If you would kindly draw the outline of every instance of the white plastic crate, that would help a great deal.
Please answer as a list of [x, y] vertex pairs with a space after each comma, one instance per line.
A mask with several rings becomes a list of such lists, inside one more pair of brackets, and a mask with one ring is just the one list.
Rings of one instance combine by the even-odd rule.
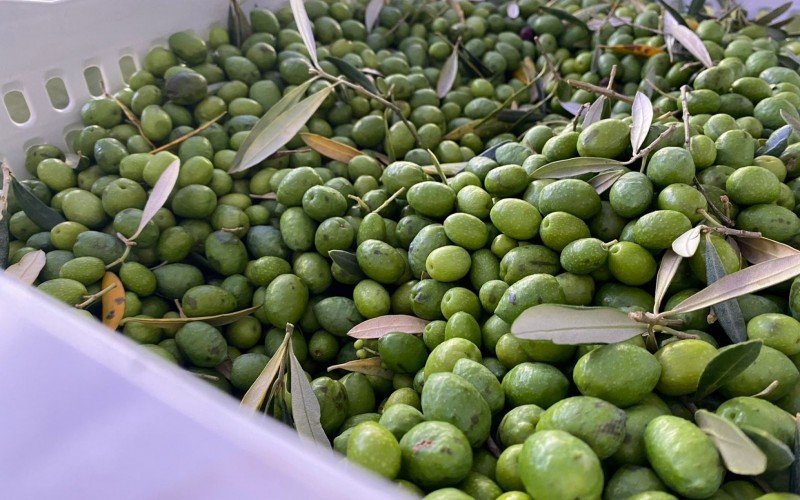
[[[249, 415], [239, 409], [236, 400], [221, 393], [186, 372], [161, 361], [128, 340], [32, 289], [0, 275], [0, 441], [0, 477], [4, 498], [250, 498], [307, 498], [375, 499], [403, 497], [396, 487], [345, 463], [341, 457], [303, 442], [290, 429], [267, 417]], [[40, 1], [0, 0], [0, 158], [9, 162], [14, 173], [25, 177], [24, 150], [33, 143], [48, 142], [66, 149], [66, 134], [80, 127], [80, 106], [100, 89], [92, 75], [100, 75], [110, 93], [119, 89], [153, 43], [162, 43], [174, 31], [190, 29], [204, 37], [212, 25], [225, 25], [229, 0], [74, 0]], [[15, 123], [6, 107], [22, 95], [30, 116]], [[53, 103], [47, 89], [61, 81], [70, 100]], [[257, 5], [273, 9], [281, 2], [268, 0]], [[245, 10], [254, 7], [253, 1], [244, 3]]]

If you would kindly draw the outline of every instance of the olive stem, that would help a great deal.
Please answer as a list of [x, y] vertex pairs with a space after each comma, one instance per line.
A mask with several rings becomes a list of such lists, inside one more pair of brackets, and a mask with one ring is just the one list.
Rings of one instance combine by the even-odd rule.
[[578, 111], [578, 112], [571, 121], [571, 127], [573, 131], [577, 131], [577, 127], [579, 118], [580, 118], [583, 113], [590, 105], [589, 103], [583, 103]]
[[527, 110], [527, 112], [515, 122], [511, 125], [513, 129], [515, 127], [529, 117], [535, 111], [541, 107], [554, 97], [557, 91], [558, 86], [555, 86], [551, 92], [543, 99], [539, 102]]
[[155, 148], [155, 146], [145, 134], [144, 134], [140, 120], [136, 116], [122, 101], [115, 96], [111, 94], [104, 88], [104, 92], [105, 96], [113, 100], [121, 109], [123, 113], [131, 124], [132, 124], [136, 127], [138, 131], [140, 136], [142, 136], [151, 148]]
[[613, 65], [609, 75], [609, 79], [607, 84], [606, 87], [608, 90], [613, 90], [613, 87], [617, 72], [618, 68], [617, 64]]
[[677, 337], [681, 339], [697, 339], [700, 338], [696, 335], [683, 332], [676, 330], [665, 325], [654, 325], [655, 330], [663, 333], [667, 333]]
[[405, 191], [405, 187], [402, 187], [394, 193], [382, 204], [373, 211], [374, 213], [378, 213], [382, 210], [389, 206], [397, 197]]
[[491, 436], [489, 436], [487, 440], [487, 447], [488, 449], [492, 454], [495, 458], [499, 458], [503, 452]]
[[689, 146], [690, 148], [691, 134], [689, 119], [690, 121], [690, 115], [688, 110], [687, 95], [688, 85], [683, 85], [680, 90], [680, 99], [682, 107], [683, 115], [684, 134], [685, 146], [688, 150]]
[[622, 94], [604, 87], [576, 80], [568, 79], [564, 81], [569, 85], [573, 87], [609, 97], [631, 104], [633, 103], [633, 99]]
[[180, 317], [182, 318], [186, 318], [186, 316], [184, 312], [179, 299], [174, 299], [174, 301], [175, 305]]
[[175, 146], [180, 144], [187, 139], [202, 132], [218, 121], [228, 113], [223, 111], [222, 113], [195, 129], [187, 133], [168, 143], [157, 148], [149, 153], [154, 154], [168, 150]]
[[734, 221], [726, 214], [721, 211], [717, 206], [710, 198], [708, 193], [703, 186], [695, 176], [694, 183], [695, 187], [701, 192], [708, 202], [709, 206], [716, 216], [720, 218], [724, 225], [730, 227], [735, 225]]
[[718, 227], [723, 225], [718, 221], [710, 214], [704, 209], [697, 209], [697, 213], [701, 214], [706, 221], [710, 223], [713, 227]]
[[530, 87], [536, 83], [536, 81], [545, 73], [541, 70], [539, 74], [538, 74], [521, 88], [516, 91], [508, 98], [498, 107], [493, 111], [483, 118], [479, 120], [478, 124], [476, 124], [475, 129], [481, 125], [490, 119], [495, 117], [501, 111], [511, 104], [522, 92], [527, 91]]
[[544, 57], [548, 70], [552, 73], [553, 77], [556, 81], [561, 81], [561, 76], [558, 72], [553, 62], [550, 58], [549, 55], [542, 45], [538, 36], [534, 38], [534, 42], [541, 55]]
[[434, 153], [430, 149], [426, 149], [437, 172], [440, 177], [440, 179], [443, 184], [447, 184], [447, 179], [445, 174], [438, 159]]
[[668, 325], [677, 326], [681, 325], [683, 321], [677, 320], [670, 320], [665, 318], [663, 313], [656, 314], [644, 311], [636, 311], [628, 313], [628, 317], [633, 320], [642, 323], [655, 327]]
[[356, 201], [360, 208], [364, 210], [369, 214], [370, 208], [364, 201], [364, 200], [359, 197], [355, 195], [348, 195], [348, 199], [349, 198]]
[[678, 101], [678, 99], [666, 93], [652, 82], [649, 78], [645, 77], [645, 81], [649, 86], [663, 97], [667, 98], [673, 101]]
[[106, 265], [106, 269], [111, 269], [120, 264], [124, 263], [129, 255], [132, 248], [136, 243], [129, 240], [122, 240], [126, 243], [126, 247], [122, 255], [117, 259], [110, 263], [111, 264]]
[[759, 232], [749, 231], [722, 226], [718, 226], [710, 229], [710, 231], [725, 235], [743, 238], [761, 238], [763, 234]]
[[774, 392], [778, 388], [779, 384], [779, 380], [773, 380], [768, 386], [758, 393], [751, 396], [755, 398], [762, 397], [762, 398], [767, 396]]
[[[629, 160], [622, 165], [629, 165], [640, 158], [642, 159], [646, 158], [654, 148], [658, 146], [661, 142], [669, 137], [676, 130], [677, 126], [673, 124], [669, 127], [647, 146], [641, 150]], [[644, 170], [646, 162], [643, 159], [642, 163], [641, 171]]]
[[617, 238], [608, 242], [602, 244], [602, 247], [607, 250], [612, 246], [618, 242]]
[[107, 287], [94, 294], [86, 296], [84, 302], [76, 305], [75, 307], [79, 309], [84, 309], [91, 305], [99, 299], [105, 294], [116, 287], [116, 283], [112, 283]]

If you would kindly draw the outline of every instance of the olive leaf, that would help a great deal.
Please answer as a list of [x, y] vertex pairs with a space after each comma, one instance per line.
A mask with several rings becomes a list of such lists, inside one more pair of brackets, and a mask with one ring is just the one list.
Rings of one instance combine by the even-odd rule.
[[511, 19], [515, 19], [519, 17], [520, 13], [520, 9], [518, 4], [514, 0], [507, 5], [506, 12], [507, 17]]
[[338, 369], [370, 375], [389, 380], [393, 379], [393, 372], [383, 367], [382, 366], [380, 357], [371, 357], [363, 359], [358, 359], [335, 365], [328, 367], [326, 371], [330, 372]]
[[519, 338], [529, 340], [548, 340], [557, 344], [570, 345], [600, 343], [604, 344], [622, 342], [647, 331], [647, 326], [630, 318], [627, 313], [615, 308], [603, 307], [585, 307], [548, 304], [540, 304], [527, 309], [511, 325], [511, 333]]
[[0, 269], [5, 269], [7, 265], [9, 256], [9, 251], [10, 235], [7, 218], [1, 217], [4, 213], [0, 211]]
[[563, 109], [569, 113], [573, 116], [578, 116], [583, 108], [583, 104], [577, 102], [569, 101], [565, 101], [559, 103]]
[[765, 14], [755, 19], [755, 24], [764, 26], [768, 25], [773, 21], [777, 19], [791, 8], [794, 2], [789, 1], [785, 3]]
[[795, 457], [790, 470], [790, 489], [792, 493], [800, 494], [800, 418], [800, 412], [795, 415], [795, 431], [793, 452]]
[[209, 324], [213, 326], [223, 326], [237, 321], [253, 313], [259, 309], [262, 305], [258, 304], [238, 311], [210, 316], [188, 317], [152, 318], [142, 317], [136, 317], [136, 316], [124, 318], [121, 322], [123, 325], [131, 322], [163, 327], [172, 326], [178, 326], [192, 322], [201, 321]]
[[240, 407], [249, 409], [254, 413], [258, 411], [264, 403], [268, 393], [270, 393], [285, 365], [287, 351], [292, 333], [292, 328], [288, 328], [284, 338], [267, 364], [242, 398]]
[[379, 93], [375, 83], [360, 70], [345, 60], [333, 56], [329, 56], [325, 59], [329, 61], [339, 70], [339, 72], [354, 83], [360, 85], [369, 91], [375, 94]]
[[15, 201], [32, 222], [44, 230], [50, 230], [57, 225], [65, 221], [64, 217], [56, 211], [44, 203], [29, 189], [18, 181], [15, 177], [11, 177], [11, 193], [15, 196]]
[[495, 161], [496, 157], [496, 151], [502, 146], [512, 141], [506, 139], [501, 141], [500, 141], [495, 144], [489, 148], [480, 153], [478, 156], [489, 158]]
[[529, 178], [533, 179], [559, 179], [573, 177], [583, 175], [589, 173], [598, 173], [621, 168], [625, 166], [621, 162], [612, 159], [591, 157], [578, 157], [568, 159], [555, 161], [542, 166], [534, 171]]
[[743, 425], [739, 427], [759, 448], [767, 457], [767, 472], [786, 470], [794, 462], [795, 456], [791, 448], [784, 443], [773, 436], [768, 432], [762, 429], [750, 426]]
[[800, 121], [799, 119], [789, 114], [782, 109], [778, 111], [782, 119], [796, 131], [800, 134]]
[[180, 170], [180, 159], [175, 159], [160, 175], [151, 192], [143, 210], [138, 227], [134, 233], [128, 240], [133, 241], [139, 236], [149, 222], [164, 205], [167, 201], [177, 181]]
[[706, 410], [698, 410], [694, 416], [698, 426], [709, 436], [719, 452], [727, 469], [734, 474], [745, 475], [759, 475], [766, 471], [767, 463], [767, 457], [764, 453], [737, 425], [730, 421]]
[[305, 8], [303, 0], [290, 0], [290, 4], [294, 19], [297, 28], [309, 54], [310, 59], [315, 67], [319, 68], [317, 57], [316, 43], [311, 22]]
[[33, 284], [46, 263], [46, 256], [44, 251], [39, 250], [26, 253], [17, 263], [11, 265], [4, 271], [4, 275], [15, 278], [29, 285]]
[[610, 8], [610, 5], [606, 4], [599, 4], [595, 5], [592, 5], [578, 10], [572, 13], [575, 17], [585, 22], [588, 22], [593, 19], [596, 19], [595, 15], [601, 12]]
[[721, 348], [705, 367], [699, 379], [695, 397], [701, 399], [716, 391], [726, 383], [741, 373], [756, 360], [761, 350], [762, 344], [761, 340], [752, 340]]
[[101, 283], [101, 290], [105, 290], [113, 285], [113, 287], [102, 295], [101, 301], [102, 309], [101, 319], [103, 324], [114, 330], [116, 330], [124, 316], [126, 304], [124, 287], [121, 281], [117, 275], [111, 272], [106, 272], [103, 277]]
[[347, 163], [354, 158], [363, 154], [362, 152], [348, 145], [320, 135], [312, 133], [302, 132], [300, 136], [304, 143], [313, 150], [326, 157], [343, 163]]
[[784, 49], [779, 52], [778, 57], [779, 61], [781, 65], [787, 67], [796, 71], [800, 65], [800, 57], [788, 50]]
[[667, 249], [662, 257], [656, 278], [654, 298], [654, 313], [658, 313], [662, 302], [671, 283], [681, 263], [683, 258], [671, 249]]
[[[712, 306], [712, 310], [717, 317], [721, 326], [731, 340], [735, 343], [744, 342], [747, 338], [745, 321], [738, 301], [734, 298], [717, 303]], [[711, 239], [711, 234], [707, 232], [706, 236], [705, 255], [705, 265], [708, 282], [710, 284], [717, 281], [726, 275], [726, 271], [717, 251]]]
[[250, 37], [252, 33], [252, 28], [248, 19], [237, 0], [230, 0], [230, 3], [228, 15], [228, 31], [232, 43], [238, 47], [242, 45], [246, 39]]
[[342, 250], [329, 250], [328, 255], [332, 260], [332, 261], [348, 273], [357, 277], [364, 276], [358, 264], [355, 253]]
[[751, 397], [756, 398], [765, 398], [774, 392], [775, 388], [776, 390], [780, 384], [778, 380], [773, 380], [769, 385], [757, 393], [752, 395]]
[[698, 35], [685, 25], [677, 24], [665, 24], [664, 29], [664, 34], [672, 37], [708, 69], [714, 65], [713, 61], [707, 49]]
[[347, 334], [350, 337], [362, 339], [373, 339], [382, 337], [390, 333], [398, 333], [417, 334], [422, 333], [429, 322], [414, 316], [406, 315], [386, 315], [366, 320], [353, 327]]
[[736, 239], [740, 250], [745, 259], [752, 264], [756, 264], [777, 258], [791, 256], [800, 253], [798, 250], [790, 246], [767, 238], [762, 237], [760, 238], [740, 238]]
[[252, 167], [269, 157], [293, 138], [311, 117], [332, 91], [333, 87], [329, 86], [302, 100], [273, 118], [267, 113], [259, 120], [250, 132], [237, 153], [229, 173], [236, 173]]
[[648, 133], [653, 119], [653, 107], [649, 98], [642, 93], [637, 91], [635, 95], [631, 110], [632, 118], [632, 124], [630, 133], [632, 149], [634, 156], [638, 153]]
[[567, 12], [563, 10], [546, 6], [541, 6], [540, 10], [544, 11], [557, 17], [562, 20], [566, 21], [569, 23], [577, 25], [583, 28], [587, 31], [590, 31], [586, 23], [582, 20]]
[[232, 365], [232, 361], [230, 357], [228, 357], [222, 362], [214, 367], [215, 370], [222, 375], [225, 379], [230, 380], [231, 376]]
[[[439, 165], [446, 176], [450, 177], [456, 175], [461, 172], [466, 168], [467, 162], [456, 162], [454, 163], [443, 163]], [[422, 167], [423, 171], [428, 174], [433, 175], [437, 174], [438, 171], [435, 165], [428, 165]]]
[[603, 114], [605, 103], [607, 99], [606, 97], [601, 95], [591, 104], [584, 115], [583, 122], [582, 121], [583, 128], [585, 128], [596, 122], [601, 120]]
[[687, 12], [691, 16], [697, 16], [703, 9], [707, 0], [692, 0], [692, 1]]
[[660, 5], [665, 9], [665, 16], [672, 17], [673, 22], [688, 28], [688, 24], [681, 14], [677, 10], [664, 0], [657, 0]]
[[492, 137], [508, 131], [512, 128], [511, 124], [502, 121], [498, 119], [477, 119], [471, 121], [452, 130], [443, 137], [444, 139], [457, 141], [464, 137], [467, 133], [474, 133], [482, 138]]
[[[774, 132], [770, 136], [764, 145], [756, 151], [756, 156], [769, 155], [779, 157], [786, 148], [794, 131], [792, 125], [784, 125]], [[781, 113], [785, 114], [781, 109]]]
[[321, 413], [320, 405], [306, 374], [294, 353], [293, 342], [290, 337], [288, 350], [291, 400], [291, 411], [295, 429], [300, 437], [311, 441], [330, 449], [331, 445], [320, 423]]
[[384, 5], [384, 0], [370, 0], [366, 7], [364, 24], [368, 33], [370, 33], [374, 27], [379, 17], [381, 10]]
[[444, 98], [451, 90], [455, 82], [458, 71], [459, 49], [459, 42], [457, 41], [450, 55], [442, 66], [437, 82], [437, 94], [439, 98]]
[[662, 316], [669, 316], [694, 311], [714, 305], [720, 302], [764, 289], [791, 279], [800, 273], [800, 253], [795, 255], [774, 259], [757, 264], [725, 276], [691, 296], [669, 311], [663, 312]]
[[672, 242], [671, 248], [674, 252], [684, 258], [689, 258], [694, 255], [699, 245], [701, 236], [702, 226], [696, 226], [682, 234]]
[[602, 194], [612, 186], [628, 169], [619, 169], [599, 173], [588, 181], [588, 182], [595, 190], [598, 194]]

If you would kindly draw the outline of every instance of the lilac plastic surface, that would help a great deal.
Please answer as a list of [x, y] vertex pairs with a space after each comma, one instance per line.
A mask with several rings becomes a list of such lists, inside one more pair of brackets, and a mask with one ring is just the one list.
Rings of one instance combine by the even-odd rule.
[[79, 315], [33, 289], [0, 275], [0, 478], [3, 499], [82, 498], [137, 499], [152, 498], [368, 499], [401, 498], [400, 492], [391, 485], [348, 465], [341, 456], [302, 441], [286, 426], [265, 417], [249, 415], [238, 407], [237, 401], [191, 375], [164, 362], [119, 334]]

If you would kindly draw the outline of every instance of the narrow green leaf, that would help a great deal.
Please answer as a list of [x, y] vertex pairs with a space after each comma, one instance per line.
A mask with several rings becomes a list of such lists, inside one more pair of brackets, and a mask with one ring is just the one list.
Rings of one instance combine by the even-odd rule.
[[512, 324], [511, 333], [519, 338], [529, 340], [548, 340], [557, 344], [570, 345], [600, 343], [604, 344], [621, 342], [646, 332], [646, 325], [629, 318], [628, 314], [618, 309], [606, 307], [583, 307], [549, 304], [541, 304], [525, 310]]
[[780, 115], [787, 124], [792, 126], [792, 127], [796, 132], [800, 133], [800, 120], [792, 115], [787, 113], [782, 109], [778, 111]]
[[721, 348], [706, 366], [703, 371], [698, 382], [696, 397], [701, 399], [716, 391], [728, 381], [740, 374], [755, 361], [761, 351], [762, 343], [759, 339], [735, 344]]
[[308, 52], [311, 60], [315, 67], [319, 67], [317, 56], [316, 42], [314, 37], [312, 25], [306, 10], [303, 0], [289, 0], [295, 23]]
[[139, 224], [135, 232], [129, 239], [132, 241], [136, 239], [149, 221], [154, 217], [159, 209], [164, 206], [172, 191], [178, 178], [180, 170], [180, 159], [176, 159], [162, 172], [154, 186], [143, 209]]
[[331, 445], [320, 423], [321, 414], [320, 405], [306, 374], [295, 355], [291, 339], [288, 350], [291, 397], [292, 415], [295, 428], [301, 438], [307, 439], [330, 449]]
[[370, 33], [374, 27], [379, 17], [380, 12], [384, 5], [384, 0], [370, 0], [366, 7], [365, 14], [365, 18], [364, 22], [367, 32]]
[[697, 16], [703, 9], [705, 5], [706, 1], [704, 0], [692, 0], [688, 10], [688, 14], [692, 16]]
[[40, 250], [37, 250], [27, 253], [16, 263], [8, 267], [3, 274], [8, 277], [13, 277], [29, 285], [34, 283], [46, 263], [46, 256], [44, 251]]
[[756, 18], [754, 22], [759, 25], [765, 26], [770, 24], [772, 21], [777, 19], [791, 8], [794, 3], [790, 1], [783, 4], [760, 17]]
[[[731, 340], [735, 343], [744, 342], [747, 338], [746, 327], [743, 315], [738, 301], [734, 298], [717, 303], [711, 307], [723, 329]], [[725, 268], [711, 239], [711, 235], [709, 232], [706, 236], [705, 255], [704, 254], [706, 271], [709, 284], [713, 283], [726, 276]]]
[[291, 337], [291, 332], [287, 332], [282, 342], [277, 349], [272, 357], [254, 382], [242, 398], [240, 407], [249, 409], [254, 413], [258, 411], [264, 403], [268, 393], [274, 385], [283, 366], [286, 360], [286, 353]]
[[650, 129], [653, 118], [653, 107], [649, 98], [642, 93], [637, 91], [633, 102], [631, 111], [632, 119], [632, 124], [630, 133], [632, 149], [633, 154], [636, 155], [641, 147]]
[[60, 214], [37, 198], [35, 194], [22, 184], [15, 178], [15, 177], [11, 177], [11, 193], [13, 193], [16, 202], [25, 214], [38, 226], [44, 230], [51, 230], [54, 226], [66, 220]]
[[601, 120], [604, 111], [604, 107], [607, 100], [606, 97], [601, 95], [590, 105], [585, 114], [583, 120], [582, 125], [584, 129], [594, 123]]
[[661, 261], [656, 278], [654, 298], [654, 313], [658, 313], [664, 297], [681, 263], [683, 258], [671, 249], [667, 249], [664, 254]]
[[734, 474], [754, 476], [765, 472], [767, 465], [767, 457], [749, 437], [734, 423], [724, 418], [705, 410], [698, 410], [695, 414], [695, 420], [700, 428], [709, 436], [719, 452], [727, 469]]
[[329, 372], [339, 369], [379, 377], [388, 380], [392, 380], [394, 375], [393, 372], [387, 369], [382, 366], [380, 357], [368, 357], [370, 358], [352, 360], [344, 363], [330, 366], [327, 370]]
[[496, 151], [502, 146], [510, 142], [512, 142], [508, 139], [500, 141], [493, 146], [487, 149], [478, 155], [484, 157], [494, 160], [496, 159]]
[[769, 239], [761, 237], [762, 238], [737, 238], [736, 241], [741, 252], [745, 259], [752, 264], [756, 264], [777, 258], [791, 256], [800, 253], [798, 250], [788, 245]]
[[414, 316], [406, 315], [385, 315], [366, 320], [351, 328], [347, 335], [354, 338], [365, 339], [375, 339], [380, 338], [390, 333], [397, 333], [418, 334], [422, 333], [429, 322]]
[[559, 179], [579, 176], [589, 173], [597, 173], [620, 168], [625, 166], [622, 163], [616, 160], [604, 158], [586, 157], [578, 157], [562, 160], [560, 160], [546, 164], [534, 171], [531, 175], [531, 179]]
[[437, 83], [437, 94], [440, 98], [444, 98], [452, 88], [455, 82], [458, 71], [459, 49], [459, 42], [456, 43], [452, 50], [451, 54], [442, 66]]
[[589, 28], [586, 23], [582, 20], [567, 12], [563, 10], [546, 6], [541, 6], [540, 9], [572, 24], [574, 24], [583, 28], [588, 32]]
[[355, 253], [342, 250], [332, 250], [327, 254], [332, 260], [335, 263], [348, 273], [357, 277], [363, 276], [363, 273], [359, 267]]
[[711, 306], [723, 301], [767, 288], [791, 279], [800, 273], [800, 252], [796, 255], [779, 258], [760, 263], [723, 277], [717, 281], [686, 299], [673, 309], [662, 314], [666, 316], [689, 312]]
[[708, 69], [714, 65], [713, 61], [707, 49], [697, 34], [685, 25], [677, 24], [671, 24], [664, 27], [664, 34], [672, 37]]
[[230, 3], [228, 15], [228, 30], [230, 39], [232, 44], [239, 47], [243, 44], [245, 40], [251, 36], [252, 32], [252, 28], [248, 19], [237, 0], [230, 0]]
[[766, 471], [769, 472], [786, 470], [794, 461], [795, 456], [791, 448], [784, 443], [773, 436], [768, 432], [756, 427], [742, 425], [740, 428], [761, 450], [767, 457], [767, 464]]
[[617, 170], [613, 170], [602, 172], [591, 178], [588, 182], [595, 190], [599, 194], [601, 194], [608, 190], [628, 169], [619, 169]]
[[[262, 117], [250, 133], [238, 151], [229, 174], [243, 171], [259, 163], [277, 151], [294, 137], [311, 117], [332, 91], [333, 87], [329, 86], [306, 98], [283, 112], [272, 120], [267, 120], [271, 117], [266, 114]], [[247, 141], [253, 136], [253, 141]]]
[[325, 59], [329, 61], [339, 70], [339, 72], [354, 83], [360, 85], [369, 91], [375, 94], [379, 93], [373, 81], [357, 68], [345, 60], [333, 56], [329, 56]]
[[[756, 151], [756, 156], [760, 156], [767, 155], [779, 157], [783, 152], [785, 150], [794, 131], [793, 127], [790, 125], [785, 125], [780, 128], [771, 134], [766, 143]], [[783, 110], [779, 111], [784, 114]]]
[[689, 258], [694, 255], [699, 245], [701, 236], [702, 226], [696, 226], [682, 234], [672, 242], [671, 248], [674, 252], [684, 258]]
[[685, 27], [689, 27], [682, 15], [673, 7], [663, 0], [657, 0], [660, 5], [667, 11], [667, 14], [671, 16], [676, 23]]

